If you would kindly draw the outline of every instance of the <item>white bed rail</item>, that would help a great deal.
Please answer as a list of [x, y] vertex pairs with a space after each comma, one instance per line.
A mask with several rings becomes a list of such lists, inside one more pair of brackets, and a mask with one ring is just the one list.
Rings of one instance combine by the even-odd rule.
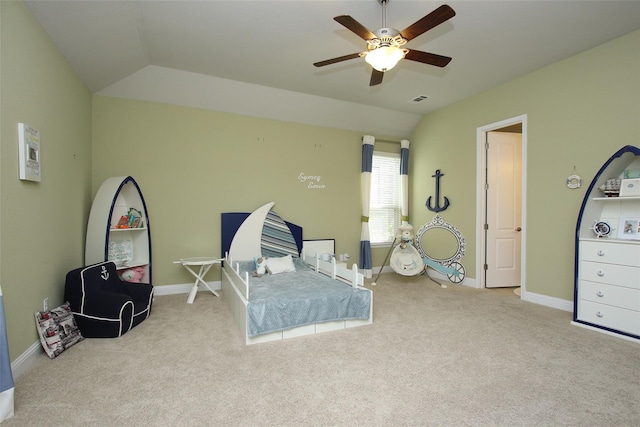
[[[351, 269], [336, 265], [335, 257], [331, 257], [331, 261], [325, 261], [321, 259], [318, 253], [314, 256], [307, 256], [303, 250], [302, 258], [309, 266], [319, 273], [340, 281], [349, 285], [356, 289], [360, 287], [364, 286], [364, 276], [359, 272], [356, 264], [354, 263]], [[240, 290], [247, 301], [249, 300], [249, 273], [245, 272], [243, 277], [240, 272], [239, 263], [233, 264], [233, 260], [227, 251], [225, 255], [224, 261], [228, 263], [240, 279], [244, 287]]]
[[360, 287], [364, 286], [364, 276], [359, 272], [357, 266], [354, 262], [351, 269], [340, 266], [337, 265], [334, 255], [329, 261], [322, 260], [319, 253], [316, 253], [315, 256], [308, 256], [303, 249], [302, 255], [302, 259], [319, 273], [324, 274], [332, 278], [332, 279], [341, 281], [351, 286], [356, 289]]
[[243, 285], [244, 285], [244, 289], [239, 289], [242, 293], [244, 297], [248, 302], [249, 299], [249, 273], [245, 272], [244, 279], [240, 272], [240, 267], [238, 262], [234, 266], [232, 258], [227, 251], [225, 255], [224, 261], [228, 263], [240, 279]]

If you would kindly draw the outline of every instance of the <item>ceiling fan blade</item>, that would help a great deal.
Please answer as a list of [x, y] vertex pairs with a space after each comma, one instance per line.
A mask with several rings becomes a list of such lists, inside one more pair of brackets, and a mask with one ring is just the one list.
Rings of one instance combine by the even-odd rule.
[[373, 86], [381, 84], [383, 79], [384, 74], [385, 73], [372, 68], [372, 72], [369, 86]]
[[347, 55], [346, 55], [314, 63], [313, 65], [317, 67], [320, 67], [340, 62], [360, 57], [363, 54], [359, 53], [355, 53]]
[[456, 15], [455, 11], [449, 5], [443, 5], [438, 8], [414, 23], [399, 33], [406, 39], [410, 40], [420, 35], [433, 28], [450, 19]]
[[452, 58], [440, 55], [414, 50], [409, 50], [404, 58], [410, 60], [427, 64], [439, 67], [445, 67], [452, 59]]
[[372, 32], [349, 15], [342, 15], [333, 18], [336, 21], [360, 37], [365, 40], [369, 40], [377, 37]]

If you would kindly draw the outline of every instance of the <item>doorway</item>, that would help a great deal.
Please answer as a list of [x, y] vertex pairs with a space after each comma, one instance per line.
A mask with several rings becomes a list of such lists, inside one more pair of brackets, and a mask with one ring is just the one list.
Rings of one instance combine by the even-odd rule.
[[476, 262], [477, 268], [478, 288], [488, 288], [514, 287], [522, 298], [526, 292], [525, 285], [525, 242], [526, 230], [525, 226], [526, 152], [526, 114], [478, 128], [477, 137], [478, 186], [477, 191], [477, 258]]

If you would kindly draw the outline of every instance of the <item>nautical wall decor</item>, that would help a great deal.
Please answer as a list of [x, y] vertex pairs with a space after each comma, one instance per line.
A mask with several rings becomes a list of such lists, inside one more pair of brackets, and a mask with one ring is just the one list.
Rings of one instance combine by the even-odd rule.
[[[430, 267], [439, 272], [446, 275], [449, 280], [453, 283], [460, 283], [464, 280], [466, 273], [464, 266], [460, 262], [461, 258], [466, 254], [466, 240], [460, 231], [437, 214], [436, 214], [432, 220], [421, 227], [416, 234], [415, 245], [422, 258], [425, 268]], [[425, 248], [426, 244], [425, 236], [430, 231], [436, 230], [442, 230], [451, 234], [449, 237], [455, 241], [455, 248], [451, 253], [446, 256], [431, 256], [427, 253]]]
[[573, 170], [573, 174], [569, 175], [566, 180], [566, 184], [568, 188], [573, 189], [581, 188], [580, 187], [582, 183], [582, 178], [576, 172], [576, 168], [574, 165]]
[[440, 178], [445, 175], [441, 173], [438, 168], [433, 176], [436, 180], [435, 195], [435, 204], [432, 204], [432, 196], [429, 196], [426, 202], [426, 206], [429, 210], [437, 213], [446, 210], [450, 204], [449, 199], [445, 196], [443, 200], [443, 205], [440, 205]]

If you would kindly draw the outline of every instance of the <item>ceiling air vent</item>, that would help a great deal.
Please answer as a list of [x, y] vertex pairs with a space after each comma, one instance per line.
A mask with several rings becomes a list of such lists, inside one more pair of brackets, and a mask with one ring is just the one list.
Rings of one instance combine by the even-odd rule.
[[421, 95], [420, 95], [408, 101], [410, 103], [411, 103], [415, 104], [423, 101], [427, 99], [428, 97], [429, 96]]

